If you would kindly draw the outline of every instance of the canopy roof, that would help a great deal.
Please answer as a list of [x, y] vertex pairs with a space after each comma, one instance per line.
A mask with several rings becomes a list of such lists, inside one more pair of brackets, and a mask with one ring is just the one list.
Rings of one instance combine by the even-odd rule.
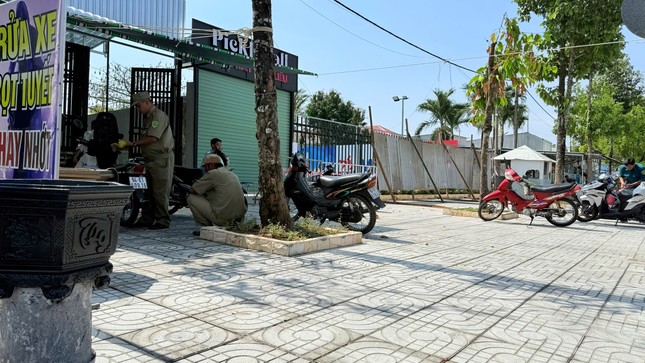
[[524, 145], [500, 155], [494, 157], [494, 160], [514, 160], [537, 161], [553, 162], [555, 161], [546, 156], [536, 151], [525, 145]]
[[[217, 65], [239, 66], [253, 68], [254, 59], [246, 56], [209, 46], [195, 43], [187, 40], [182, 40], [159, 34], [96, 15], [68, 6], [67, 26], [70, 31], [109, 41], [109, 37], [117, 37], [173, 53], [179, 56], [199, 62], [204, 62]], [[279, 66], [275, 65], [275, 69], [280, 72], [296, 74], [311, 75], [317, 74], [290, 67]]]

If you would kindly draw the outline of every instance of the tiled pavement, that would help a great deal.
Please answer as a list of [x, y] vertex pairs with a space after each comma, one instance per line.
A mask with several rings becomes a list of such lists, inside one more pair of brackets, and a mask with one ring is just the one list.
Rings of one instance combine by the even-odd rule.
[[539, 217], [529, 228], [527, 218], [487, 223], [475, 218], [443, 216], [438, 208], [389, 204], [379, 215], [377, 226], [361, 245], [295, 257], [283, 257], [211, 243], [191, 236], [193, 225], [189, 210], [177, 212], [170, 230], [121, 229], [118, 251], [111, 260], [115, 266], [110, 288], [93, 293], [93, 303], [100, 303], [100, 308], [93, 312], [94, 341], [98, 362], [416, 362], [645, 362], [645, 225], [597, 221], [558, 229]]

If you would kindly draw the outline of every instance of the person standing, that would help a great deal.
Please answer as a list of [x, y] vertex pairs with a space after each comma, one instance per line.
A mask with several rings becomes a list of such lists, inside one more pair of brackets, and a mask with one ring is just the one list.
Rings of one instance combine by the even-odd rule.
[[154, 105], [150, 99], [148, 92], [140, 92], [132, 96], [132, 107], [136, 107], [139, 112], [144, 116], [144, 126], [143, 137], [139, 140], [132, 142], [128, 141], [125, 147], [140, 147], [144, 158], [148, 188], [146, 192], [146, 197], [150, 202], [142, 211], [142, 215], [132, 227], [148, 227], [152, 229], [159, 229], [170, 228], [170, 216], [168, 211], [169, 197], [172, 182], [174, 166], [174, 140], [168, 116]]
[[73, 158], [73, 163], [75, 164], [75, 168], [98, 168], [96, 157], [88, 154], [88, 148], [87, 143], [93, 140], [94, 126], [94, 121], [92, 121], [88, 130], [84, 132], [83, 138], [78, 140], [80, 141], [77, 146], [75, 154]]
[[637, 187], [643, 181], [645, 181], [645, 167], [639, 163], [636, 163], [634, 158], [627, 158], [624, 162], [624, 164], [620, 166], [619, 171], [619, 176], [621, 184], [621, 188], [632, 189]]
[[[194, 217], [196, 224], [200, 226], [224, 225], [235, 221], [244, 217], [247, 211], [247, 207], [244, 193], [238, 177], [232, 172], [224, 167], [223, 161], [220, 156], [213, 154], [209, 154], [204, 157], [202, 164], [207, 173], [201, 178], [192, 184], [187, 200], [188, 205]], [[199, 231], [194, 231], [193, 235], [199, 236]]]

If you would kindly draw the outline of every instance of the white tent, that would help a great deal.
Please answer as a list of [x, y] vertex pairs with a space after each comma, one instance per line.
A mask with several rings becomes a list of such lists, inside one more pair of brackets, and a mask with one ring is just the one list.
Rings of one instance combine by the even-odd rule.
[[503, 162], [507, 161], [506, 165], [510, 164], [510, 167], [521, 176], [528, 175], [528, 179], [542, 185], [551, 182], [549, 177], [552, 169], [552, 165], [555, 161], [525, 145], [494, 157], [494, 160]]

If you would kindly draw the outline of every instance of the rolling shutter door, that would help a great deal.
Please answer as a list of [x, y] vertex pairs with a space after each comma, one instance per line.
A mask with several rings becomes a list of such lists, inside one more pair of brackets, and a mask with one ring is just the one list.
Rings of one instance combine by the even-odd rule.
[[[240, 181], [258, 183], [258, 150], [256, 137], [256, 124], [254, 84], [248, 81], [205, 70], [196, 70], [198, 90], [197, 129], [197, 162], [201, 165], [201, 160], [210, 147], [210, 139], [216, 137], [222, 140], [224, 153], [230, 158], [228, 167], [239, 177]], [[282, 167], [286, 168], [288, 164], [289, 142], [290, 107], [290, 92], [277, 90], [278, 98], [278, 118], [280, 142], [280, 152]]]

